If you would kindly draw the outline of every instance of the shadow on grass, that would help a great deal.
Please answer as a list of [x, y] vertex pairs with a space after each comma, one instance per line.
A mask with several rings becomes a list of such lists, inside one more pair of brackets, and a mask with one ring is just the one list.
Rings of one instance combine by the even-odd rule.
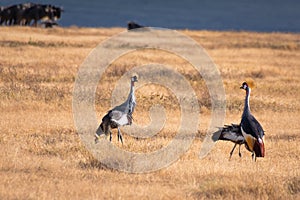
[[95, 159], [90, 159], [92, 160], [83, 161], [79, 161], [79, 164], [78, 164], [80, 168], [85, 170], [88, 169], [93, 169], [104, 170], [115, 171], [115, 170], [108, 167], [106, 165]]

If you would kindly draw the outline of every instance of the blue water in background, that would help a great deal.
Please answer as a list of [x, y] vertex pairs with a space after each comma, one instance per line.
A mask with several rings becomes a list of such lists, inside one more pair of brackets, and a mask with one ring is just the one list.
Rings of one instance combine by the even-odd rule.
[[[126, 27], [128, 21], [135, 21], [143, 25], [155, 27], [159, 27], [175, 29], [235, 30], [243, 30], [265, 32], [300, 32], [300, 0], [198, 0], [139, 0], [90, 0], [86, 1], [78, 0], [49, 0], [41, 1], [31, 0], [30, 2], [59, 5], [63, 7], [65, 11], [58, 22], [62, 26], [97, 27]], [[28, 1], [0, 0], [0, 5], [4, 6]]]

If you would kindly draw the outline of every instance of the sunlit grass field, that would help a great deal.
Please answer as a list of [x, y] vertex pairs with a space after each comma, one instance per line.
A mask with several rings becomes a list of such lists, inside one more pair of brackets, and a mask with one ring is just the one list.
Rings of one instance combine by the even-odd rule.
[[[160, 63], [173, 67], [187, 79], [197, 95], [200, 111], [200, 118], [198, 131], [190, 149], [175, 163], [168, 167], [155, 172], [142, 174], [131, 174], [109, 169], [95, 159], [82, 143], [74, 125], [72, 109], [72, 93], [78, 69], [84, 60], [99, 43], [112, 36], [126, 30], [119, 28], [104, 29], [80, 28], [63, 28], [47, 29], [15, 27], [0, 27], [0, 129], [0, 199], [161, 199], [300, 199], [300, 150], [299, 143], [300, 125], [299, 121], [300, 111], [300, 35], [284, 33], [226, 32], [180, 30], [202, 45], [218, 67], [223, 81], [226, 94], [226, 124], [239, 123], [243, 108], [245, 92], [238, 88], [244, 80], [253, 80], [256, 86], [252, 90], [250, 103], [252, 112], [261, 123], [266, 132], [265, 140], [266, 156], [253, 162], [250, 153], [244, 147], [240, 148], [243, 157], [239, 158], [237, 150], [229, 162], [228, 157], [234, 143], [218, 141], [209, 154], [202, 160], [198, 156], [211, 119], [211, 105], [209, 93], [203, 79], [188, 62], [170, 53], [151, 49], [138, 51], [115, 60], [105, 72], [99, 83], [96, 94], [95, 105], [99, 122], [111, 105], [111, 95], [118, 79], [125, 73], [134, 67], [149, 63]], [[149, 110], [152, 105], [161, 104], [165, 108], [167, 119], [164, 129], [153, 138], [145, 139], [136, 139], [124, 133], [124, 146], [118, 143], [115, 129], [113, 133], [113, 144], [125, 150], [139, 153], [155, 151], [167, 145], [176, 134], [180, 121], [180, 108], [175, 96], [167, 89], [157, 85], [149, 85], [136, 90], [137, 105], [134, 115], [134, 123], [144, 125], [150, 122]]]

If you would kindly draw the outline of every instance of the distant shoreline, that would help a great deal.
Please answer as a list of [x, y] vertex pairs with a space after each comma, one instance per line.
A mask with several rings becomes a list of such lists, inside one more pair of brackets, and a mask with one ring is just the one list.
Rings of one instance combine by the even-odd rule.
[[[217, 32], [232, 32], [241, 33], [245, 32], [246, 33], [253, 33], [270, 34], [274, 33], [275, 34], [300, 34], [300, 30], [299, 32], [285, 31], [262, 31], [244, 30], [240, 30], [226, 29], [222, 30], [204, 29], [186, 29], [188, 28], [182, 29], [175, 29], [160, 27], [150, 27], [153, 28], [161, 28], [174, 30], [181, 31], [193, 31], [197, 32], [198, 31]], [[112, 27], [103, 27], [99, 26], [99, 27], [94, 26], [88, 27], [90, 26], [83, 26], [71, 25], [69, 26], [59, 26], [51, 28], [47, 28], [47, 30], [60, 28], [63, 29], [77, 29], [75, 28], [82, 29], [122, 29], [127, 30], [127, 27], [120, 27], [116, 26]], [[39, 26], [40, 27], [35, 27], [11, 26], [0, 26], [0, 30], [2, 28], [35, 28], [46, 29], [46, 28]]]

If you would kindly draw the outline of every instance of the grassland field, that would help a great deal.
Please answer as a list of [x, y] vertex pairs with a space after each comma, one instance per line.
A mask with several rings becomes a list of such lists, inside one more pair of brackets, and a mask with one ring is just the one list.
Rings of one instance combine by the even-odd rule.
[[[104, 73], [104, 78], [100, 80], [96, 95], [95, 105], [99, 122], [107, 110], [111, 108], [111, 94], [115, 86], [115, 82], [125, 73], [135, 66], [156, 62], [172, 66], [187, 79], [197, 95], [200, 108], [200, 123], [196, 137], [187, 153], [171, 166], [152, 173], [132, 174], [110, 169], [97, 161], [84, 146], [75, 128], [72, 110], [72, 96], [74, 84], [79, 67], [92, 50], [101, 42], [114, 35], [127, 30], [120, 28], [79, 28], [75, 27], [46, 29], [23, 27], [0, 27], [0, 195], [0, 199], [300, 199], [300, 149], [299, 145], [300, 123], [300, 35], [295, 33], [267, 33], [223, 31], [202, 31], [180, 30], [180, 32], [192, 38], [203, 46], [220, 71], [226, 94], [226, 124], [239, 123], [242, 114], [245, 94], [239, 87], [244, 80], [253, 80], [256, 86], [252, 90], [250, 103], [252, 112], [265, 128], [266, 156], [253, 163], [250, 152], [241, 147], [242, 158], [236, 151], [229, 162], [228, 157], [234, 143], [218, 141], [209, 154], [203, 159], [199, 159], [198, 155], [211, 119], [211, 105], [209, 93], [202, 78], [189, 63], [171, 54], [157, 50], [144, 50], [131, 53], [114, 61]], [[169, 90], [157, 85], [149, 85], [136, 90], [137, 105], [134, 115], [135, 123], [142, 125], [149, 123], [149, 107], [158, 103], [164, 106], [168, 120], [163, 130], [153, 138], [137, 140], [124, 133], [124, 146], [117, 142], [116, 131], [113, 131], [113, 144], [127, 151], [140, 152], [150, 152], [161, 148], [169, 143], [176, 133], [180, 119], [180, 109], [175, 96]]]

